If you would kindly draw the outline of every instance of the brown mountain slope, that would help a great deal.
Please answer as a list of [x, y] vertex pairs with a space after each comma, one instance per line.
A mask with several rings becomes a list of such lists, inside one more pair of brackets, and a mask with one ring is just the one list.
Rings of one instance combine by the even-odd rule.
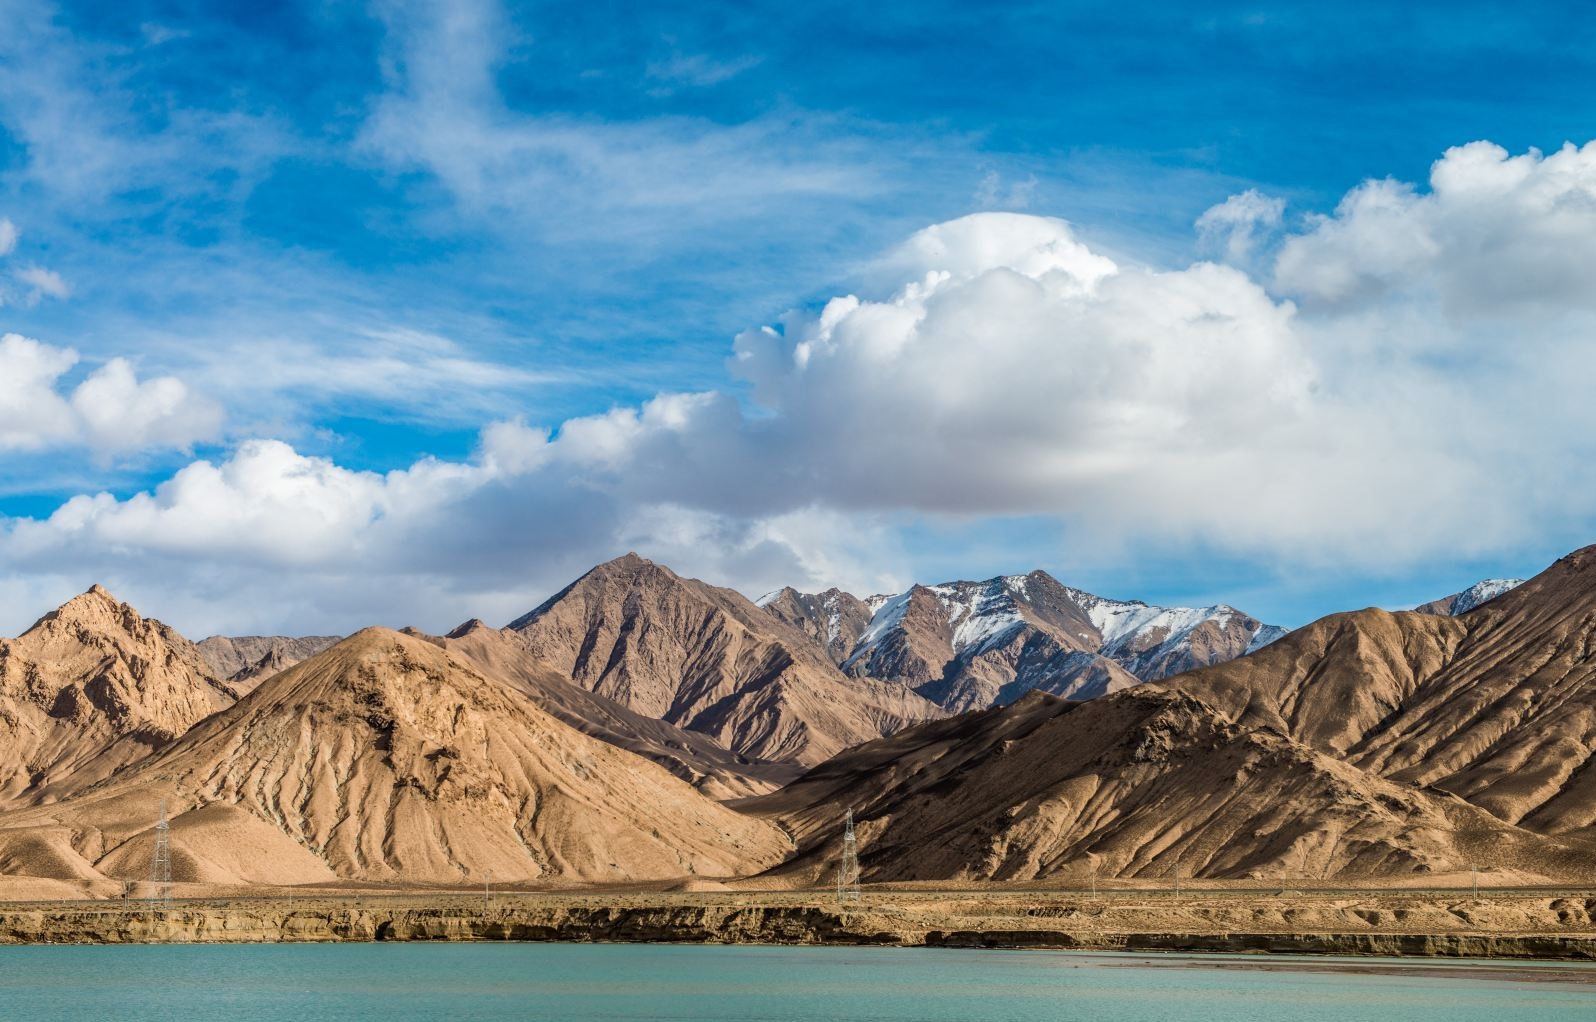
[[573, 684], [533, 656], [519, 633], [492, 628], [474, 619], [441, 638], [440, 643], [483, 673], [515, 686], [544, 710], [583, 733], [653, 761], [713, 799], [731, 799], [766, 793], [797, 777], [803, 770], [792, 764], [766, 762], [730, 752], [709, 737], [634, 712], [607, 698]]
[[1457, 618], [1367, 611], [1325, 619], [1242, 661], [1168, 680], [1170, 686], [1214, 702], [1227, 712], [1277, 726], [1298, 739], [1380, 775], [1452, 791], [1504, 819], [1544, 833], [1564, 834], [1596, 826], [1596, 548], [1588, 547], [1562, 559], [1534, 579]]
[[242, 694], [274, 674], [319, 653], [340, 641], [340, 636], [244, 636], [234, 637], [214, 635], [195, 643], [214, 674], [229, 681], [231, 687]]
[[874, 611], [868, 603], [851, 594], [835, 588], [816, 594], [801, 593], [791, 587], [786, 587], [761, 599], [757, 604], [765, 611], [804, 633], [821, 646], [834, 664], [841, 664], [853, 650], [870, 622]]
[[842, 675], [807, 636], [763, 611], [736, 592], [679, 577], [666, 568], [631, 554], [599, 566], [509, 627], [523, 636], [532, 654], [578, 684], [640, 713], [709, 735], [729, 749], [751, 758], [811, 764], [850, 746], [941, 715], [941, 710], [901, 686]]
[[54, 841], [60, 858], [69, 850], [96, 872], [134, 878], [147, 875], [149, 830], [161, 798], [172, 803], [174, 878], [216, 883], [305, 881], [331, 874], [352, 879], [433, 883], [492, 879], [590, 882], [729, 875], [778, 862], [788, 843], [775, 828], [724, 809], [651, 763], [579, 733], [543, 712], [516, 689], [482, 675], [435, 644], [383, 629], [368, 629], [271, 679], [232, 708], [203, 722], [173, 746], [113, 779], [62, 803], [0, 816], [0, 840], [70, 833], [69, 849]]
[[1242, 659], [1165, 680], [1161, 685], [1197, 696], [1231, 718], [1251, 725], [1273, 728], [1321, 751], [1341, 756], [1352, 750], [1455, 656], [1469, 629], [1463, 621], [1434, 615], [1371, 609], [1329, 616], [1297, 630], [1260, 651]]
[[173, 741], [202, 718], [231, 704], [232, 696], [209, 671], [197, 648], [158, 620], [147, 619], [97, 586], [44, 617], [17, 639], [0, 640], [0, 806], [54, 801]]
[[1240, 727], [1191, 696], [1139, 688], [1078, 704], [1034, 694], [1011, 706], [926, 725], [850, 750], [781, 791], [746, 804], [747, 812], [780, 820], [799, 840], [801, 854], [772, 873], [793, 880], [823, 881], [836, 864], [838, 822], [848, 806], [856, 810], [863, 877], [878, 881], [1071, 879], [1083, 883], [1089, 875], [1170, 879], [1175, 875], [1223, 878], [1368, 876], [1462, 869], [1476, 863], [1547, 876], [1574, 876], [1596, 865], [1596, 850], [1512, 828], [1460, 799], [1387, 781], [1312, 751], [1271, 730]]

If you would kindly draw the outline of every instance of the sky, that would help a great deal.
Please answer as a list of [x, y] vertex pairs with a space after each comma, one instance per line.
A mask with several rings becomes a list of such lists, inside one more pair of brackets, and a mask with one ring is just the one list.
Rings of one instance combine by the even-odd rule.
[[443, 630], [471, 616], [503, 624], [599, 562], [629, 550], [754, 596], [783, 585], [869, 592], [1040, 569], [1101, 595], [1185, 606], [1223, 602], [1287, 626], [1358, 606], [1408, 607], [1490, 576], [1524, 576], [1596, 538], [1596, 400], [1596, 23], [1576, 4], [1111, 4], [661, 4], [448, 2], [0, 2], [0, 634], [12, 634], [94, 582], [187, 633], [333, 633], [375, 623]]

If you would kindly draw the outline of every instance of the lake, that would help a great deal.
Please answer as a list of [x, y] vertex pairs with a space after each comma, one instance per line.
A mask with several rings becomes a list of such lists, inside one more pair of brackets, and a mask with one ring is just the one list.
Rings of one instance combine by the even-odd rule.
[[499, 1019], [598, 1020], [767, 1020], [771, 1022], [894, 1020], [1145, 1022], [1175, 1018], [1185, 1022], [1358, 1022], [1373, 1019], [1450, 1022], [1596, 1020], [1596, 966], [1377, 959], [1343, 959], [919, 949], [645, 945], [476, 944], [0, 946], [0, 1019], [310, 1022], [314, 1020]]

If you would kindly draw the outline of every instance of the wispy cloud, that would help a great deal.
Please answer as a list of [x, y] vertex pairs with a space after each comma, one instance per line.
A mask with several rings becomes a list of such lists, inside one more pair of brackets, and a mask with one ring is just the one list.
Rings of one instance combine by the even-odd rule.
[[660, 83], [649, 91], [656, 95], [668, 95], [681, 87], [705, 88], [723, 83], [759, 65], [763, 59], [755, 55], [747, 55], [732, 59], [720, 60], [703, 53], [685, 54], [677, 52], [667, 59], [650, 63], [646, 69], [648, 77]]
[[[390, 90], [377, 100], [362, 139], [368, 151], [398, 168], [429, 170], [466, 206], [488, 215], [510, 214], [553, 235], [590, 234], [598, 221], [603, 232], [627, 240], [680, 228], [689, 209], [697, 226], [767, 211], [772, 201], [803, 196], [866, 196], [883, 188], [875, 142], [844, 132], [835, 118], [788, 111], [728, 124], [681, 116], [609, 120], [512, 110], [499, 92], [493, 72], [507, 60], [503, 11], [490, 0], [388, 7]], [[689, 55], [653, 66], [651, 75], [678, 83], [708, 85], [751, 67], [750, 58], [726, 63]]]

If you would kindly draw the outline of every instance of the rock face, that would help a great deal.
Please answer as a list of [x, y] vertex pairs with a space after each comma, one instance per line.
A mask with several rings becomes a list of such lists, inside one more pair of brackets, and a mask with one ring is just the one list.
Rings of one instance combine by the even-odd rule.
[[270, 676], [321, 652], [340, 641], [340, 636], [252, 636], [232, 637], [216, 635], [202, 640], [196, 644], [214, 675], [228, 680], [230, 687], [240, 694], [246, 693]]
[[756, 604], [779, 619], [803, 632], [820, 645], [835, 664], [842, 664], [858, 644], [861, 635], [868, 628], [875, 609], [869, 602], [836, 588], [817, 594], [803, 594], [789, 586], [760, 599]]
[[178, 742], [101, 786], [53, 806], [9, 814], [0, 836], [48, 840], [82, 872], [134, 879], [147, 876], [155, 808], [163, 798], [171, 805], [174, 880], [209, 883], [302, 883], [333, 878], [421, 883], [546, 880], [593, 882], [729, 875], [780, 861], [789, 844], [776, 828], [723, 808], [655, 765], [579, 733], [545, 713], [513, 687], [486, 677], [433, 643], [384, 629], [368, 629], [269, 680], [235, 706], [202, 722]]
[[[1063, 585], [1042, 570], [1025, 575], [913, 588], [883, 601], [841, 665], [847, 673], [899, 681], [953, 712], [1006, 704], [1033, 690], [1079, 699], [1090, 698], [1196, 667], [1232, 659], [1268, 643], [1285, 632], [1225, 606], [1167, 609], [1134, 602], [1111, 601]], [[791, 605], [820, 598], [797, 596], [771, 602]]]
[[1463, 614], [1523, 584], [1524, 579], [1485, 579], [1460, 592], [1413, 608], [1418, 612], [1453, 616]]
[[534, 656], [580, 686], [644, 715], [711, 736], [726, 748], [750, 758], [813, 764], [850, 746], [941, 715], [939, 708], [899, 685], [841, 674], [808, 636], [762, 610], [736, 592], [677, 576], [669, 569], [630, 554], [596, 568], [508, 628], [520, 634]]
[[709, 737], [634, 712], [612, 700], [573, 684], [534, 656], [518, 632], [491, 628], [474, 619], [438, 640], [441, 645], [490, 677], [503, 681], [519, 689], [545, 711], [587, 735], [655, 762], [713, 799], [731, 799], [766, 793], [797, 777], [803, 769], [795, 764], [766, 762], [731, 752]]
[[0, 806], [56, 801], [175, 740], [201, 719], [232, 704], [232, 694], [212, 674], [197, 648], [161, 622], [144, 617], [97, 586], [44, 617], [17, 639], [0, 640]]

